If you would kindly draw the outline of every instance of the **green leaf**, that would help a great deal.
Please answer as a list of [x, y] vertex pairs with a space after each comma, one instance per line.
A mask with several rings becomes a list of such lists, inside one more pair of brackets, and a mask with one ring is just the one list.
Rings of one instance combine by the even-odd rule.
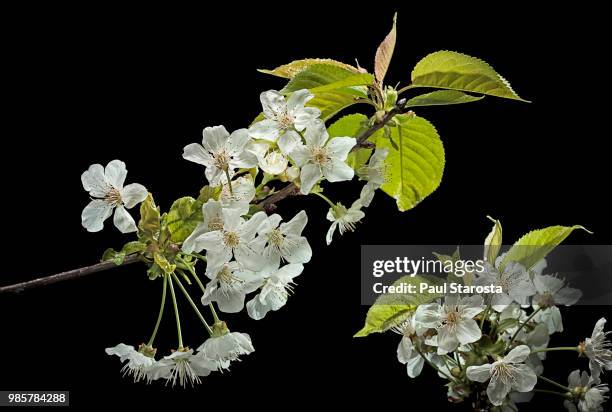
[[156, 252], [154, 254], [154, 261], [157, 266], [165, 273], [167, 274], [171, 274], [175, 271], [176, 267], [176, 265], [169, 262], [165, 256], [160, 253]]
[[307, 103], [307, 106], [319, 108], [321, 112], [320, 118], [324, 121], [328, 120], [344, 109], [359, 102], [354, 97], [346, 93], [334, 91], [335, 92], [321, 92], [316, 94], [314, 98]]
[[[315, 90], [320, 87], [319, 91], [325, 91], [341, 89], [352, 86], [372, 84], [373, 76], [369, 74], [355, 73], [342, 67], [319, 64], [315, 64], [303, 70], [294, 76], [280, 92], [286, 94], [303, 89]], [[322, 87], [330, 85], [334, 87], [326, 89]], [[345, 91], [345, 92], [353, 95], [354, 91]]]
[[[372, 84], [374, 77], [370, 74], [364, 73], [366, 74], [356, 74], [334, 82], [320, 86], [315, 87], [310, 89], [311, 92], [316, 95], [318, 93], [336, 90], [340, 89], [342, 91], [345, 87], [360, 86], [367, 86]], [[344, 90], [345, 93], [357, 95], [364, 97], [366, 96], [363, 93], [363, 89], [356, 88], [352, 88], [349, 90]]]
[[502, 229], [501, 222], [492, 218], [489, 216], [486, 217], [494, 223], [493, 228], [486, 238], [484, 244], [484, 256], [487, 261], [493, 265], [495, 265], [495, 261], [498, 255], [501, 248], [502, 242]]
[[557, 246], [562, 242], [575, 230], [580, 229], [590, 234], [593, 233], [579, 224], [574, 226], [553, 226], [529, 232], [520, 238], [509, 250], [504, 257], [500, 265], [502, 269], [508, 262], [513, 261], [522, 264], [526, 269], [530, 269], [538, 262], [545, 257]]
[[[355, 334], [354, 337], [364, 337], [372, 333], [378, 333], [383, 332], [399, 324], [410, 316], [416, 309], [418, 305], [428, 303], [442, 296], [438, 294], [423, 293], [409, 294], [397, 294], [385, 294], [378, 297], [375, 302], [370, 308], [366, 316], [365, 324], [362, 329]], [[418, 285], [423, 282], [433, 285], [437, 285], [441, 284], [441, 280], [432, 276], [420, 275], [414, 276], [403, 276], [392, 284], [396, 286], [401, 284]]]
[[480, 100], [485, 96], [474, 96], [455, 90], [439, 90], [436, 91], [416, 96], [407, 101], [405, 107], [431, 106], [459, 104], [472, 102]]
[[106, 249], [102, 257], [101, 262], [111, 261], [117, 265], [121, 265], [124, 261], [127, 256], [133, 254], [142, 252], [146, 249], [147, 245], [139, 241], [132, 241], [125, 244], [120, 251], [116, 251], [111, 248]]
[[350, 65], [331, 59], [308, 58], [294, 61], [271, 70], [262, 69], [258, 69], [259, 72], [283, 78], [292, 79], [297, 74], [309, 67], [316, 64], [319, 65], [325, 65], [343, 68], [354, 73], [359, 73], [358, 69]]
[[383, 81], [391, 61], [396, 42], [396, 29], [397, 13], [395, 13], [393, 19], [393, 25], [391, 30], [379, 46], [375, 55], [375, 74], [378, 81], [381, 85]]
[[449, 51], [439, 51], [428, 55], [418, 62], [411, 73], [412, 87], [428, 87], [457, 90], [495, 96], [510, 99], [524, 101], [511, 87], [508, 81], [501, 76], [487, 63], [479, 59], [460, 53]]
[[191, 197], [182, 197], [174, 202], [171, 207], [166, 218], [167, 227], [171, 235], [171, 239], [173, 242], [180, 243], [184, 241], [193, 231], [199, 223], [203, 221], [202, 208], [202, 204]]
[[498, 355], [504, 352], [506, 348], [506, 343], [500, 339], [495, 342], [493, 342], [491, 338], [487, 335], [483, 335], [481, 339], [477, 343], [479, 348], [482, 353], [489, 355]]
[[156, 206], [151, 193], [149, 193], [146, 199], [142, 203], [140, 207], [140, 215], [141, 217], [138, 225], [139, 231], [138, 237], [142, 240], [155, 240], [159, 235], [161, 225], [160, 220], [160, 212], [158, 207]]
[[[460, 258], [460, 251], [458, 246], [452, 255], [446, 255], [433, 252], [433, 254], [437, 259], [441, 261], [444, 266], [448, 262], [452, 262], [453, 266]], [[456, 276], [453, 272], [448, 274], [446, 281], [449, 283], [464, 283], [464, 276]]]
[[503, 320], [498, 323], [495, 329], [496, 329], [496, 333], [499, 334], [506, 330], [514, 327], [518, 325], [519, 322], [518, 319], [513, 318], [509, 318]]
[[433, 125], [423, 118], [412, 115], [398, 115], [394, 118], [397, 122], [397, 126], [390, 126], [390, 139], [380, 135], [374, 140], [377, 148], [385, 147], [389, 149], [389, 154], [386, 160], [388, 180], [382, 187], [383, 191], [395, 199], [399, 210], [404, 211], [411, 209], [437, 188], [441, 182], [445, 161], [443, 145], [437, 132]]

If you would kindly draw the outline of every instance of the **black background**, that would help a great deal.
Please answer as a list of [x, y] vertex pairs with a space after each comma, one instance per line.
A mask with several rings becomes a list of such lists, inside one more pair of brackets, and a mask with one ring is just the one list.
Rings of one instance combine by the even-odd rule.
[[[596, 234], [572, 234], [570, 243], [609, 244], [608, 153], [603, 146], [609, 137], [605, 77], [603, 29], [596, 10], [538, 14], [529, 9], [481, 12], [439, 7], [430, 10], [376, 5], [337, 6], [297, 2], [279, 5], [267, 3], [248, 9], [236, 3], [221, 9], [36, 8], [6, 12], [2, 39], [4, 119], [2, 177], [3, 252], [1, 268], [2, 284], [96, 263], [106, 247], [118, 247], [127, 240], [107, 222], [105, 231], [91, 235], [81, 227], [79, 214], [88, 201], [79, 176], [90, 165], [118, 158], [128, 163], [128, 182], [144, 183], [164, 210], [178, 197], [196, 193], [203, 182], [203, 168], [181, 159], [182, 147], [201, 140], [202, 127], [223, 124], [230, 130], [247, 126], [260, 109], [259, 92], [281, 87], [284, 81], [255, 72], [304, 57], [329, 57], [371, 69], [375, 48], [389, 30], [394, 9], [399, 11], [397, 47], [387, 81], [407, 83], [414, 64], [429, 52], [447, 48], [480, 57], [493, 65], [530, 104], [491, 98], [467, 105], [422, 109], [416, 112], [435, 124], [445, 144], [447, 162], [441, 187], [412, 211], [398, 213], [393, 200], [379, 194], [356, 232], [324, 245], [326, 205], [315, 196], [285, 200], [277, 210], [287, 219], [304, 207], [310, 218], [306, 233], [315, 252], [286, 307], [257, 322], [243, 315], [226, 317], [231, 329], [250, 333], [257, 351], [222, 375], [215, 374], [195, 389], [172, 389], [159, 383], [147, 387], [121, 378], [119, 360], [106, 356], [103, 349], [121, 342], [135, 345], [147, 339], [157, 314], [160, 283], [147, 281], [144, 267], [133, 265], [14, 296], [0, 296], [0, 390], [70, 390], [72, 406], [103, 405], [158, 406], [172, 402], [180, 405], [282, 408], [334, 405], [357, 408], [370, 400], [376, 405], [406, 408], [418, 401], [436, 410], [449, 408], [441, 382], [429, 370], [412, 382], [394, 355], [399, 338], [393, 334], [354, 339], [367, 310], [359, 301], [359, 244], [478, 244], [490, 230], [487, 213], [503, 221], [505, 242], [511, 242], [530, 229], [556, 224], [583, 224]], [[570, 345], [589, 335], [596, 320], [610, 309], [578, 307], [565, 312], [565, 334], [553, 338], [552, 344]], [[550, 354], [545, 374], [564, 383], [571, 367], [587, 366], [566, 353]], [[197, 347], [206, 335], [188, 306], [182, 305], [185, 342]], [[158, 339], [161, 354], [175, 347], [174, 323], [169, 311]], [[327, 192], [336, 200], [353, 201], [360, 187], [356, 182], [335, 185]], [[539, 395], [526, 411], [543, 404], [561, 410], [560, 400]]]

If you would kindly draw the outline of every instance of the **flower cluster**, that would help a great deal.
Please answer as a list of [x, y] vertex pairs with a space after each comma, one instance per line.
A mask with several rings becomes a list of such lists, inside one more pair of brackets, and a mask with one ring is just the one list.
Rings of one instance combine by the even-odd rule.
[[[502, 292], [479, 295], [447, 295], [431, 302], [408, 306], [404, 316], [393, 318], [391, 330], [401, 335], [396, 358], [406, 366], [408, 376], [412, 378], [419, 376], [425, 364], [430, 365], [447, 383], [449, 401], [454, 403], [470, 400], [475, 410], [518, 411], [517, 403], [528, 402], [536, 392], [554, 393], [548, 389], [535, 388], [537, 384], [550, 385], [562, 392], [554, 392], [564, 398], [564, 405], [568, 411], [592, 412], [603, 411], [603, 404], [607, 399], [608, 386], [601, 381], [605, 371], [612, 370], [612, 343], [604, 327], [607, 319], [601, 318], [595, 325], [592, 335], [575, 346], [549, 348], [550, 335], [564, 331], [560, 307], [577, 304], [582, 295], [580, 290], [570, 287], [562, 277], [544, 273], [547, 267], [546, 259], [542, 258], [534, 264], [530, 260], [514, 261], [513, 256], [525, 257], [524, 248], [521, 254], [507, 252], [497, 257], [498, 247], [493, 255], [488, 254], [491, 244], [485, 246], [485, 268], [466, 275], [462, 282], [467, 284], [500, 286]], [[549, 351], [570, 351], [588, 359], [589, 372], [577, 370], [571, 372], [567, 386], [543, 376], [546, 356]], [[439, 255], [440, 260], [451, 257]], [[531, 248], [538, 253], [543, 249]]]
[[[83, 186], [93, 199], [82, 213], [82, 224], [90, 232], [100, 231], [106, 219], [115, 211], [114, 224], [123, 233], [137, 232], [138, 240], [126, 244], [120, 251], [108, 250], [103, 259], [121, 264], [128, 255], [136, 255], [149, 266], [149, 279], [163, 279], [162, 298], [157, 321], [150, 339], [137, 347], [121, 344], [106, 350], [109, 355], [117, 355], [124, 364], [123, 372], [138, 381], [150, 382], [159, 379], [183, 386], [195, 384], [212, 372], [229, 368], [230, 362], [254, 351], [249, 335], [230, 331], [219, 315], [239, 313], [244, 309], [250, 318], [258, 320], [283, 307], [294, 290], [295, 281], [312, 257], [312, 249], [303, 232], [309, 220], [303, 209], [288, 221], [261, 205], [277, 192], [271, 185], [276, 181], [295, 186], [302, 195], [313, 194], [324, 199], [331, 207], [327, 217], [332, 223], [326, 239], [329, 244], [336, 227], [342, 233], [352, 229], [364, 215], [362, 208], [369, 205], [375, 192], [385, 181], [384, 161], [388, 149], [377, 150], [356, 172], [366, 182], [359, 198], [348, 210], [340, 203], [335, 204], [323, 194], [322, 181], [337, 182], [352, 180], [356, 171], [346, 162], [358, 139], [347, 136], [330, 136], [317, 108], [305, 106], [314, 96], [307, 90], [297, 90], [287, 97], [274, 90], [261, 93], [262, 117], [248, 128], [229, 133], [224, 126], [205, 127], [202, 142], [184, 146], [183, 158], [203, 166], [207, 184], [196, 199], [189, 197], [178, 199], [167, 213], [161, 213], [144, 186], [137, 184], [124, 185], [127, 172], [124, 162], [113, 160], [107, 166], [93, 165], [82, 175]], [[184, 344], [177, 304], [176, 287], [182, 293], [194, 310], [210, 337], [195, 350]], [[176, 320], [178, 344], [172, 353], [156, 360], [156, 350], [153, 345], [164, 311], [168, 289], [171, 296]], [[200, 306], [194, 300], [183, 283], [191, 284], [193, 280], [201, 290]], [[141, 218], [138, 225], [126, 210], [140, 203]], [[208, 322], [201, 308], [209, 308], [213, 319]], [[208, 281], [203, 282], [198, 274], [203, 272]]]

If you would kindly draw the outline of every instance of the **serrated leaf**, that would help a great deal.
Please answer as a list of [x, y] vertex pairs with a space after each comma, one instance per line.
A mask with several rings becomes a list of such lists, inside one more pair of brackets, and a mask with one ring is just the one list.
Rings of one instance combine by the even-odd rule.
[[497, 257], [501, 248], [502, 242], [502, 227], [500, 221], [487, 216], [494, 224], [492, 229], [486, 238], [484, 244], [484, 256], [485, 260], [494, 265]]
[[158, 207], [156, 206], [151, 193], [149, 193], [146, 199], [142, 203], [140, 207], [140, 215], [141, 217], [138, 225], [139, 231], [138, 235], [140, 239], [149, 240], [155, 240], [159, 235], [161, 225], [160, 220], [160, 212]]
[[382, 84], [384, 78], [390, 64], [396, 43], [396, 29], [397, 13], [395, 13], [393, 19], [393, 25], [391, 30], [389, 33], [381, 43], [378, 48], [375, 55], [375, 69], [374, 69], [377, 81]]
[[337, 93], [352, 95], [356, 95], [362, 97], [366, 97], [366, 89], [355, 87], [356, 86], [368, 85], [372, 83], [373, 78], [372, 74], [356, 73], [341, 67], [319, 64], [314, 64], [303, 70], [294, 76], [280, 92], [284, 94], [288, 94], [303, 89], [308, 89], [316, 93], [333, 91]]
[[552, 226], [538, 230], [534, 230], [524, 235], [516, 242], [513, 245], [505, 255], [499, 267], [503, 268], [508, 262], [516, 262], [521, 264], [527, 269], [531, 269], [535, 264], [545, 257], [557, 246], [561, 243], [575, 230], [583, 230], [589, 233], [593, 233], [578, 224], [574, 226]]
[[321, 65], [325, 65], [337, 67], [347, 70], [354, 73], [359, 73], [359, 70], [353, 66], [331, 59], [309, 58], [294, 61], [271, 70], [263, 69], [258, 69], [258, 71], [262, 73], [284, 78], [291, 79], [297, 74], [309, 67], [316, 64]]
[[307, 106], [320, 108], [321, 113], [320, 118], [325, 122], [342, 110], [358, 102], [354, 97], [348, 94], [334, 91], [335, 92], [322, 92], [317, 94], [313, 99], [308, 102]]
[[[385, 294], [378, 297], [375, 302], [368, 311], [363, 328], [354, 335], [354, 337], [364, 337], [372, 333], [380, 333], [398, 325], [415, 311], [418, 305], [428, 303], [442, 296], [438, 294], [422, 293], [415, 294]], [[395, 287], [402, 284], [413, 285], [418, 285], [423, 282], [433, 285], [437, 285], [441, 284], [441, 280], [432, 276], [422, 275], [404, 276], [392, 283]]]
[[438, 51], [428, 55], [418, 62], [411, 74], [412, 87], [428, 87], [457, 90], [495, 96], [510, 99], [524, 101], [512, 88], [507, 80], [500, 75], [487, 63], [482, 60], [464, 54], [451, 51]]
[[390, 150], [385, 162], [388, 175], [386, 183], [382, 185], [382, 190], [395, 199], [399, 210], [404, 211], [411, 209], [437, 188], [441, 181], [445, 163], [444, 150], [441, 140], [434, 126], [423, 118], [412, 115], [398, 115], [394, 118], [397, 122], [397, 126], [390, 126], [390, 139], [380, 135], [375, 140], [377, 148], [385, 147]]
[[182, 197], [173, 203], [167, 215], [166, 222], [169, 231], [173, 242], [180, 243], [184, 241], [193, 231], [199, 223], [203, 220], [202, 209], [202, 204], [191, 197]]
[[460, 104], [478, 101], [484, 98], [484, 96], [474, 96], [455, 90], [439, 90], [436, 91], [416, 96], [407, 101], [405, 107], [434, 106]]

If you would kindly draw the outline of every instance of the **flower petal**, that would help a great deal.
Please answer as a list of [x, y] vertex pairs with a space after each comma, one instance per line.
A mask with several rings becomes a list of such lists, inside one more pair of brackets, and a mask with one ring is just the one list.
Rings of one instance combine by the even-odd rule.
[[137, 227], [133, 218], [127, 211], [123, 206], [118, 206], [115, 210], [113, 221], [114, 225], [123, 233], [129, 233], [137, 231]]
[[294, 118], [294, 125], [295, 129], [301, 132], [306, 128], [307, 128], [309, 124], [320, 116], [322, 112], [318, 108], [314, 107], [306, 107], [302, 109], [295, 112], [293, 116]]
[[515, 366], [515, 372], [513, 376], [514, 380], [513, 381], [512, 387], [519, 392], [528, 392], [533, 389], [537, 382], [537, 378], [533, 370], [528, 366], [524, 364], [520, 364]]
[[322, 172], [320, 167], [316, 165], [312, 164], [307, 164], [302, 167], [300, 176], [301, 180], [301, 193], [306, 195], [310, 192], [316, 183], [320, 180], [322, 176]]
[[327, 130], [324, 123], [319, 119], [314, 119], [308, 126], [305, 131], [304, 136], [307, 146], [311, 148], [316, 147], [320, 147], [324, 146], [327, 141], [329, 137]]
[[189, 161], [206, 166], [212, 165], [213, 159], [209, 152], [206, 151], [202, 145], [196, 143], [192, 143], [184, 147], [183, 152], [183, 158]]
[[333, 159], [322, 167], [323, 174], [329, 182], [335, 182], [346, 181], [351, 180], [354, 176], [354, 171], [352, 168], [342, 161]]
[[281, 130], [278, 124], [275, 120], [269, 119], [265, 119], [254, 124], [250, 127], [248, 131], [250, 136], [255, 139], [262, 139], [274, 142], [276, 142], [280, 134]]
[[217, 152], [221, 150], [225, 147], [230, 136], [229, 132], [227, 131], [225, 127], [221, 125], [222, 126], [206, 127], [203, 131], [203, 135], [202, 144], [205, 150], [213, 153]]
[[280, 232], [285, 235], [289, 235], [290, 234], [300, 236], [308, 221], [307, 213], [303, 210], [298, 213], [289, 221], [280, 225]]
[[301, 236], [289, 235], [285, 241], [285, 245], [282, 249], [282, 256], [287, 262], [292, 263], [306, 263], [310, 261], [312, 256], [312, 250], [307, 239]]
[[492, 404], [496, 406], [502, 405], [506, 396], [510, 392], [511, 386], [505, 383], [500, 379], [493, 377], [490, 382], [487, 388], [487, 394]]
[[504, 362], [511, 363], [518, 363], [522, 362], [529, 356], [530, 352], [530, 348], [526, 345], [519, 345], [511, 350], [507, 355], [503, 358]]
[[230, 155], [235, 156], [240, 156], [251, 139], [248, 132], [247, 128], [244, 128], [233, 131], [231, 134], [228, 141], [228, 147]]
[[460, 344], [466, 344], [475, 342], [481, 338], [482, 333], [476, 321], [470, 318], [471, 319], [464, 319], [460, 321], [456, 324], [456, 337]]
[[221, 231], [216, 230], [211, 232], [202, 233], [195, 231], [186, 239], [183, 244], [182, 249], [185, 253], [199, 252], [205, 249], [208, 250], [217, 250], [222, 247], [223, 243], [223, 237]]
[[283, 95], [278, 92], [274, 90], [269, 90], [260, 94], [260, 99], [262, 106], [263, 112], [265, 117], [269, 119], [275, 119], [278, 115], [286, 112], [287, 108], [287, 104]]
[[290, 113], [294, 113], [295, 110], [303, 109], [306, 103], [314, 97], [312, 93], [306, 89], [302, 89], [294, 92], [288, 98], [286, 103], [287, 109]]
[[121, 190], [120, 195], [125, 207], [129, 209], [140, 203], [146, 199], [148, 192], [146, 188], [142, 185], [137, 183], [133, 183], [126, 186]]
[[93, 164], [81, 175], [81, 179], [82, 183], [84, 189], [89, 192], [91, 196], [101, 198], [105, 197], [106, 194], [109, 189], [109, 186], [106, 180], [103, 166], [99, 164]]
[[125, 163], [119, 160], [113, 160], [107, 164], [104, 172], [107, 182], [117, 189], [122, 189], [127, 175], [127, 171]]
[[346, 160], [349, 152], [354, 147], [356, 143], [356, 139], [351, 137], [333, 137], [329, 142], [326, 147], [330, 156], [334, 158], [342, 161]]
[[291, 151], [290, 156], [295, 162], [296, 166], [302, 167], [309, 161], [312, 159], [312, 154], [308, 147], [302, 144], [299, 144]]
[[467, 369], [466, 374], [469, 379], [476, 382], [486, 382], [491, 376], [491, 364], [484, 364], [477, 366], [469, 366]]
[[302, 140], [298, 133], [292, 130], [289, 130], [282, 135], [278, 140], [278, 146], [283, 154], [287, 154], [291, 153], [296, 147], [302, 143]]
[[106, 201], [99, 199], [94, 199], [84, 209], [81, 216], [82, 220], [82, 225], [90, 232], [97, 232], [103, 229], [103, 223], [112, 213], [112, 206]]

